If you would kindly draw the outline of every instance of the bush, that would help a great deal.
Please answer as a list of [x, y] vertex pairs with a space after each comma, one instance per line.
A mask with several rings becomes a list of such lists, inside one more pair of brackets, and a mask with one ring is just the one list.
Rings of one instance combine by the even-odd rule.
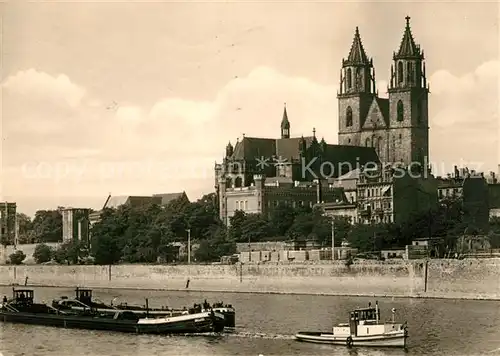
[[17, 251], [10, 255], [9, 254], [9, 259], [8, 263], [11, 264], [16, 265], [20, 265], [25, 260], [26, 256], [23, 251], [19, 250], [17, 250]]
[[49, 246], [45, 244], [40, 244], [38, 245], [37, 245], [33, 254], [33, 257], [38, 264], [39, 264], [51, 261], [54, 255], [54, 250]]

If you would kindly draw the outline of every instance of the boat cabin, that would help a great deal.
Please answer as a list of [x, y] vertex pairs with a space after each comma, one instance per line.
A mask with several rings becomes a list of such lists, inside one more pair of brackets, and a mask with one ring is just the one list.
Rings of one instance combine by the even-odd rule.
[[76, 288], [75, 293], [76, 291], [76, 300], [88, 305], [91, 305], [92, 301], [92, 290], [90, 289], [84, 289]]
[[371, 307], [367, 308], [357, 309], [351, 312], [350, 313], [350, 320], [355, 322], [360, 325], [377, 323], [380, 318], [378, 308], [372, 308]]
[[34, 292], [33, 290], [25, 289], [13, 289], [13, 300], [17, 303], [28, 305], [32, 305], [34, 300]]
[[375, 307], [372, 307], [370, 302], [368, 308], [359, 308], [352, 310], [349, 314], [349, 324], [342, 324], [337, 327], [334, 327], [333, 332], [335, 334], [349, 334], [353, 336], [368, 335], [375, 333], [379, 333], [383, 330], [384, 326], [379, 324], [380, 318], [380, 312], [378, 307], [378, 303], [376, 303]]

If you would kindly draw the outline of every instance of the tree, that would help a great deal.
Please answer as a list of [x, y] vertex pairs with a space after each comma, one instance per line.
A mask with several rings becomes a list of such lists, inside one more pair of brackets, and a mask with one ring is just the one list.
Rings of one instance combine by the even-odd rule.
[[296, 210], [292, 207], [288, 205], [280, 204], [271, 212], [269, 221], [274, 233], [279, 236], [285, 236], [287, 232], [293, 224], [296, 214]]
[[27, 215], [23, 213], [18, 213], [16, 214], [18, 223], [19, 231], [19, 243], [23, 244], [24, 243], [33, 243], [35, 238], [33, 231], [33, 224], [30, 217]]
[[233, 216], [229, 218], [230, 226], [228, 233], [229, 239], [233, 241], [241, 241], [242, 239], [242, 227], [244, 222], [246, 218], [246, 213], [241, 210], [236, 210]]
[[9, 264], [18, 265], [22, 264], [26, 257], [26, 256], [23, 251], [19, 250], [18, 250], [13, 253], [9, 255], [9, 259], [8, 262]]
[[232, 241], [227, 240], [227, 231], [224, 227], [220, 227], [214, 234], [210, 239], [202, 240], [199, 247], [195, 252], [195, 259], [200, 262], [210, 262], [219, 261], [222, 256], [226, 256], [234, 254], [236, 251], [236, 244]]
[[287, 232], [287, 237], [296, 240], [304, 240], [309, 237], [309, 236], [313, 231], [314, 223], [313, 214], [297, 214], [294, 219], [294, 221], [292, 225]]
[[209, 194], [204, 196], [196, 202], [190, 204], [184, 211], [186, 225], [191, 231], [192, 236], [195, 236], [199, 238], [207, 238], [212, 234], [212, 230], [216, 229], [222, 225], [218, 215], [218, 204], [215, 194]]
[[39, 264], [51, 261], [54, 255], [55, 251], [49, 246], [45, 244], [38, 244], [35, 248], [33, 255], [34, 260]]
[[40, 210], [35, 213], [35, 217], [32, 224], [34, 236], [37, 242], [58, 242], [62, 241], [62, 217], [61, 213], [57, 210]]
[[95, 263], [101, 265], [115, 264], [121, 259], [123, 244], [120, 238], [124, 235], [127, 228], [127, 217], [129, 209], [120, 207], [119, 209], [106, 209], [102, 212], [100, 221], [93, 225], [91, 232], [92, 236], [91, 247], [91, 254], [95, 259]]
[[241, 236], [237, 242], [243, 242], [250, 241], [257, 242], [267, 238], [271, 235], [268, 221], [260, 214], [246, 214], [244, 219], [240, 226], [241, 230]]
[[54, 253], [54, 259], [59, 263], [77, 264], [84, 258], [88, 256], [88, 252], [85, 245], [81, 241], [77, 240], [70, 240], [72, 241], [67, 241], [59, 246]]
[[377, 232], [380, 233], [380, 227], [376, 225], [360, 224], [355, 224], [349, 232], [347, 238], [348, 241], [353, 248], [357, 248], [361, 252], [365, 252], [372, 251], [376, 250], [376, 240]]

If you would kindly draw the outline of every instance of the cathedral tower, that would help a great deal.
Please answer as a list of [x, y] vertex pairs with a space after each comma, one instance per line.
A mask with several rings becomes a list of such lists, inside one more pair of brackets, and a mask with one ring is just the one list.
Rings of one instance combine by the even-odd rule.
[[405, 31], [398, 52], [393, 55], [394, 63], [391, 67], [391, 78], [388, 90], [389, 94], [390, 129], [389, 158], [391, 162], [401, 162], [407, 165], [417, 161], [423, 165], [428, 160], [429, 152], [428, 89], [425, 70], [424, 54], [419, 45], [415, 45], [410, 26], [410, 19], [407, 15]]
[[354, 38], [347, 60], [342, 59], [342, 68], [340, 74], [340, 89], [337, 96], [339, 104], [339, 119], [338, 142], [341, 145], [361, 146], [361, 130], [364, 123], [363, 121], [375, 95], [375, 85], [373, 65], [373, 61], [367, 56], [362, 44], [358, 28], [356, 27]]

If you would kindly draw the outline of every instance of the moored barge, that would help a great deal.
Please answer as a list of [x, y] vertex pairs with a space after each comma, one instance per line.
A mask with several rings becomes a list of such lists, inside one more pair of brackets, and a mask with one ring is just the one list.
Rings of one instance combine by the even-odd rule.
[[129, 305], [128, 303], [121, 303], [115, 306], [112, 302], [107, 304], [99, 300], [93, 299], [92, 290], [84, 288], [75, 288], [75, 299], [64, 296], [53, 300], [52, 306], [62, 310], [69, 310], [82, 311], [88, 309], [94, 309], [102, 313], [115, 313], [117, 310], [128, 311], [138, 315], [144, 317], [148, 314], [156, 317], [160, 317], [184, 315], [191, 313], [197, 313], [214, 311], [224, 315], [225, 322], [224, 327], [235, 327], [235, 308], [231, 305], [226, 305], [222, 302], [215, 303], [211, 305], [205, 300], [203, 304], [195, 304], [191, 309], [151, 308], [148, 306]]
[[62, 310], [50, 305], [34, 302], [34, 291], [29, 289], [13, 290], [13, 298], [2, 303], [0, 309], [0, 321], [5, 322], [40, 325], [69, 328], [100, 330], [145, 334], [178, 334], [220, 332], [224, 329], [224, 317], [221, 313], [211, 310], [198, 313], [189, 313], [184, 315], [151, 317], [146, 309], [146, 317], [142, 317], [132, 312], [124, 310], [117, 310], [113, 313], [103, 313], [91, 308], [79, 311], [70, 309]]

